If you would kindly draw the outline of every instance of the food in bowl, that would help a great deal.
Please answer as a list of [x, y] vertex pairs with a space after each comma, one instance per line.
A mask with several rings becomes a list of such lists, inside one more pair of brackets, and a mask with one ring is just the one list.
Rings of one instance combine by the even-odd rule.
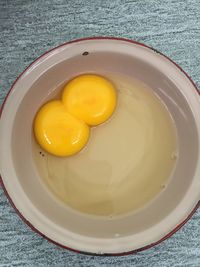
[[91, 128], [91, 135], [89, 141], [84, 149], [72, 157], [59, 158], [47, 153], [43, 150], [33, 141], [34, 156], [38, 172], [45, 183], [51, 191], [57, 197], [69, 207], [81, 212], [92, 215], [106, 216], [108, 218], [134, 212], [146, 205], [167, 187], [171, 175], [175, 166], [178, 150], [175, 125], [173, 120], [164, 104], [148, 86], [138, 81], [122, 75], [115, 75], [107, 73], [105, 77], [113, 83], [117, 91], [118, 99], [117, 107], [112, 117], [98, 128]]
[[88, 140], [90, 131], [89, 126], [95, 126], [106, 121], [112, 114], [116, 105], [116, 94], [115, 89], [110, 81], [98, 75], [85, 74], [77, 77], [66, 84], [63, 90], [62, 98], [57, 100], [51, 101], [42, 106], [36, 115], [34, 122], [34, 131], [37, 142], [48, 152], [56, 156], [67, 156], [72, 155], [80, 151], [84, 147]]

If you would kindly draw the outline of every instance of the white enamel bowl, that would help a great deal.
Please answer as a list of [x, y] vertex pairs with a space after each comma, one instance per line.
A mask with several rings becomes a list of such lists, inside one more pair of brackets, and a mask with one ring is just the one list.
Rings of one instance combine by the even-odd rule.
[[[168, 237], [184, 224], [198, 206], [200, 197], [200, 98], [194, 84], [184, 71], [167, 57], [144, 45], [129, 40], [113, 38], [89, 38], [66, 43], [44, 54], [31, 64], [19, 77], [14, 83], [4, 104], [2, 110], [0, 126], [0, 169], [3, 187], [9, 198], [23, 219], [35, 230], [53, 242], [67, 248], [77, 251], [89, 253], [117, 255], [121, 255], [153, 246]], [[175, 122], [178, 136], [179, 154], [174, 174], [166, 190], [147, 207], [134, 214], [111, 220], [104, 220], [83, 215], [67, 209], [52, 197], [48, 190], [42, 183], [33, 160], [31, 141], [32, 131], [32, 123], [36, 112], [50, 92], [77, 74], [95, 72], [99, 74], [107, 72], [125, 74], [136, 78], [144, 82], [152, 88], [167, 106]], [[120, 236], [115, 235], [120, 232]]]

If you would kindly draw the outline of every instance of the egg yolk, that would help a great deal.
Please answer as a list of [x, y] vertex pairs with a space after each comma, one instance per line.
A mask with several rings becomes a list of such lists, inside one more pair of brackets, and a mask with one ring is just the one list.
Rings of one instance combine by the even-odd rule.
[[34, 124], [34, 128], [35, 136], [38, 142], [43, 149], [52, 154], [58, 156], [70, 156], [80, 151], [84, 147], [88, 140], [90, 131], [90, 126], [94, 126], [102, 123], [108, 119], [112, 114], [116, 105], [116, 94], [115, 89], [111, 82], [101, 76], [88, 74], [79, 76], [70, 81], [65, 87], [60, 102], [59, 100], [51, 101], [41, 107], [36, 116]]
[[46, 151], [57, 156], [68, 156], [76, 153], [80, 151], [84, 147], [88, 140], [90, 130], [86, 123], [73, 116], [67, 111], [65, 107], [61, 101], [51, 101], [44, 105], [39, 111], [35, 119], [34, 128], [35, 135], [38, 142]]
[[78, 118], [84, 121], [89, 125], [94, 126], [102, 123], [108, 119], [112, 114], [115, 108], [116, 104], [116, 94], [115, 89], [112, 83], [108, 80], [100, 76], [96, 75], [89, 74], [85, 74], [77, 77], [73, 79], [65, 86], [62, 97], [62, 100], [68, 111], [77, 118]]

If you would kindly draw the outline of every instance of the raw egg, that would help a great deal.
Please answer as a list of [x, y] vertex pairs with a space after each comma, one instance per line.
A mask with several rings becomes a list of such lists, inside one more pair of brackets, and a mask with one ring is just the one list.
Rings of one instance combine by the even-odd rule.
[[105, 122], [112, 114], [116, 105], [116, 94], [115, 89], [112, 83], [103, 77], [96, 75], [90, 75], [86, 74], [77, 77], [70, 81], [64, 88], [61, 100], [50, 101], [41, 108], [38, 112], [35, 119], [34, 126], [35, 137], [42, 148], [53, 155], [60, 156], [67, 156], [72, 155], [80, 151], [84, 147], [87, 142], [89, 137], [90, 127]]
[[48, 152], [57, 156], [68, 156], [76, 153], [80, 151], [88, 141], [90, 131], [88, 126], [85, 122], [80, 120], [76, 117], [72, 116], [66, 109], [61, 101], [51, 101], [43, 106], [39, 111], [35, 119], [34, 128], [35, 135], [38, 142], [42, 148]]
[[77, 77], [73, 79], [65, 86], [62, 97], [63, 102], [69, 112], [76, 117], [84, 121], [89, 125], [94, 126], [102, 123], [106, 121], [112, 114], [115, 108], [116, 104], [116, 91], [112, 83], [108, 80], [98, 75], [89, 74], [85, 74]]

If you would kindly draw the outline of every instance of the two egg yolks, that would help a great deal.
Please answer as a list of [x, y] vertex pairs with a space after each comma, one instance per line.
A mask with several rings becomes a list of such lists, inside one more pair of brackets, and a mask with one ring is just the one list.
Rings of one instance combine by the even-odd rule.
[[68, 82], [64, 88], [61, 100], [54, 100], [49, 102], [42, 106], [35, 117], [34, 126], [34, 130], [35, 136], [38, 142], [43, 149], [52, 154], [58, 156], [70, 156], [80, 151], [86, 144], [89, 138], [90, 132], [90, 126], [96, 126], [106, 121], [112, 114], [116, 105], [116, 92], [114, 87], [111, 82], [101, 76], [88, 74], [79, 76]]

